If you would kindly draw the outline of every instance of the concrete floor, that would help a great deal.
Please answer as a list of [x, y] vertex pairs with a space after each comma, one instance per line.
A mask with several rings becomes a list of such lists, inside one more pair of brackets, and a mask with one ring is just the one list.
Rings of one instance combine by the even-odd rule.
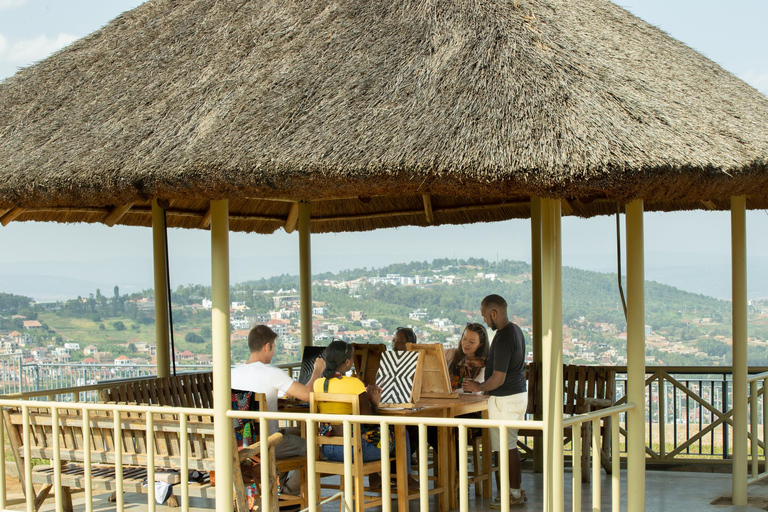
[[[742, 512], [768, 510], [768, 484], [757, 483], [749, 487], [750, 507], [734, 507], [729, 504], [710, 504], [721, 497], [730, 495], [731, 478], [729, 474], [696, 473], [661, 471], [646, 471], [646, 510], [656, 512], [696, 512], [700, 511], [719, 512], [735, 511]], [[542, 476], [524, 471], [523, 484], [529, 499], [525, 506], [512, 509], [533, 511], [542, 510]], [[25, 510], [25, 504], [17, 487], [8, 482], [8, 510]], [[147, 509], [146, 495], [126, 494], [126, 511], [139, 512]], [[611, 511], [611, 481], [609, 475], [602, 475], [602, 510]], [[115, 504], [107, 501], [108, 494], [94, 495], [93, 511], [98, 512], [115, 511]], [[469, 511], [490, 511], [490, 501], [476, 498], [470, 486]], [[214, 500], [192, 499], [190, 511], [213, 510]], [[591, 510], [591, 487], [585, 483], [582, 487], [582, 510]], [[570, 472], [566, 472], [565, 511], [572, 510], [572, 489], [570, 483]], [[84, 493], [78, 492], [73, 495], [75, 510], [84, 510]], [[622, 477], [621, 496], [621, 510], [627, 510], [626, 482]], [[49, 497], [40, 510], [44, 512], [55, 511], [53, 497]], [[322, 507], [324, 512], [339, 511], [338, 501]], [[158, 504], [157, 512], [171, 512], [179, 510]], [[419, 511], [419, 501], [412, 501], [410, 511]], [[437, 510], [436, 500], [432, 498], [428, 509]], [[392, 510], [397, 510], [394, 501]], [[369, 509], [375, 512], [379, 509]]]

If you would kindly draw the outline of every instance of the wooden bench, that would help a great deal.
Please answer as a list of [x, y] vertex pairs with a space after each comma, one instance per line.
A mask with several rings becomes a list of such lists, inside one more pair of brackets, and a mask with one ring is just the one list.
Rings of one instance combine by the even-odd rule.
[[179, 374], [171, 377], [142, 379], [129, 381], [117, 382], [114, 387], [99, 390], [99, 402], [107, 402], [130, 403], [196, 408], [213, 408], [213, 377], [212, 372], [208, 372]]
[[[615, 402], [615, 369], [609, 367], [578, 365], [563, 365], [563, 413], [568, 416], [581, 414], [612, 406]], [[541, 363], [530, 363], [525, 366], [528, 389], [528, 402], [527, 415], [543, 415], [542, 378]], [[611, 473], [610, 446], [610, 422], [602, 422], [601, 463], [607, 473]], [[589, 483], [591, 476], [591, 459], [587, 449], [582, 452], [582, 480]], [[591, 423], [587, 423], [582, 430], [582, 447], [591, 446]], [[534, 430], [520, 429], [519, 436], [540, 437], [542, 431]], [[532, 449], [523, 443], [517, 442], [523, 457], [532, 457]], [[564, 431], [564, 443], [570, 442], [572, 435], [571, 429], [567, 427]]]
[[[203, 372], [199, 373], [188, 373], [169, 377], [144, 379], [117, 383], [114, 387], [102, 389], [99, 393], [99, 402], [110, 402], [144, 404], [178, 407], [201, 408], [213, 408], [213, 377], [212, 372]], [[298, 505], [305, 509], [308, 503], [308, 492], [306, 480], [307, 461], [305, 457], [289, 457], [275, 460], [278, 472], [301, 471], [301, 491], [298, 497], [286, 494], [280, 494], [280, 506], [287, 506]], [[253, 410], [266, 410], [265, 399], [260, 406]], [[199, 420], [213, 422], [212, 418], [201, 416]]]
[[[114, 414], [106, 411], [93, 411], [85, 423], [81, 410], [69, 410], [59, 409], [58, 436], [64, 511], [73, 511], [70, 488], [84, 489], [89, 479], [92, 489], [116, 491], [116, 464], [119, 450], [122, 463], [122, 483], [124, 492], [146, 493], [148, 454], [153, 452], [155, 468], [181, 469], [182, 445], [179, 421], [153, 413], [154, 427], [150, 433], [147, 429], [147, 413], [120, 413], [120, 437], [116, 439]], [[25, 450], [34, 459], [54, 459], [53, 417], [50, 408], [43, 405], [29, 410], [29, 439], [27, 445], [24, 436], [24, 417], [21, 408], [7, 408], [3, 410], [3, 416], [24, 492], [31, 491], [35, 497], [35, 507], [39, 508], [53, 487], [55, 472], [52, 465], [41, 465], [33, 467], [32, 482], [25, 482]], [[189, 469], [204, 473], [203, 482], [189, 484], [189, 496], [215, 499], [215, 491], [208, 476], [215, 468], [215, 448], [213, 423], [209, 421], [189, 421], [186, 462]], [[235, 450], [234, 470], [235, 502], [239, 512], [247, 511], [246, 491], [240, 464], [251, 457], [260, 455], [260, 443], [255, 443], [239, 451]], [[274, 434], [268, 439], [271, 467], [274, 467], [274, 448], [282, 439], [282, 434]], [[271, 478], [270, 482], [273, 510], [277, 510], [277, 478]], [[86, 452], [90, 459], [90, 479], [87, 474]], [[38, 493], [34, 490], [35, 483], [44, 485]]]

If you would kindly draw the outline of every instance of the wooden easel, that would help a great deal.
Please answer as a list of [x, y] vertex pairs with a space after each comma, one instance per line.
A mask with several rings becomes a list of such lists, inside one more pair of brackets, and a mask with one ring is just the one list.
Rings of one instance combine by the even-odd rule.
[[414, 402], [421, 398], [458, 398], [458, 392], [452, 392], [447, 364], [442, 344], [418, 344], [408, 343], [405, 349], [409, 351], [420, 351], [414, 379], [414, 388], [412, 396]]
[[375, 385], [376, 381], [376, 377], [380, 364], [381, 354], [386, 351], [386, 344], [371, 344], [353, 343], [354, 353], [354, 365], [357, 376], [366, 386], [371, 385]]

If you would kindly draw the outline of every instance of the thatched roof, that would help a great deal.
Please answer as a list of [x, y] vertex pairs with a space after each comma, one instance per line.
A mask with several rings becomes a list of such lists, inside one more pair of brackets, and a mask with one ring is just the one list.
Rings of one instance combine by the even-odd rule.
[[233, 230], [270, 232], [293, 221], [296, 200], [312, 200], [313, 231], [366, 230], [389, 226], [477, 222], [528, 216], [531, 195], [567, 198], [565, 213], [586, 216], [615, 213], [615, 201], [643, 198], [648, 210], [727, 209], [730, 195], [747, 194], [749, 207], [768, 207], [768, 99], [706, 58], [606, 0], [316, 0], [185, 0], [153, 0], [127, 13], [91, 35], [0, 84], [0, 214], [4, 219], [151, 225], [149, 202], [154, 197], [170, 200], [169, 226], [205, 227], [209, 199], [230, 198]]

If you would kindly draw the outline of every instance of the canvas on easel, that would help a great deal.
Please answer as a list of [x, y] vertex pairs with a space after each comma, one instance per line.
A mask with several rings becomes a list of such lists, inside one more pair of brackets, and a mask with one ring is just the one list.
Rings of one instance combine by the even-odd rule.
[[417, 381], [419, 385], [418, 395], [422, 398], [458, 398], [458, 393], [452, 391], [447, 363], [445, 358], [443, 344], [417, 344], [409, 343], [405, 346], [407, 351], [416, 351], [421, 354], [417, 371], [418, 376]]
[[420, 351], [388, 351], [381, 354], [380, 365], [376, 377], [376, 384], [382, 388], [382, 393], [380, 407], [411, 407], [419, 398], [420, 382], [417, 369], [420, 358]]
[[298, 382], [305, 385], [309, 383], [313, 373], [316, 359], [323, 354], [325, 347], [319, 346], [305, 346], [303, 352], [301, 366]]
[[352, 343], [354, 350], [354, 364], [356, 375], [366, 386], [375, 384], [377, 375], [380, 365], [381, 356], [386, 350], [386, 344], [374, 344]]

